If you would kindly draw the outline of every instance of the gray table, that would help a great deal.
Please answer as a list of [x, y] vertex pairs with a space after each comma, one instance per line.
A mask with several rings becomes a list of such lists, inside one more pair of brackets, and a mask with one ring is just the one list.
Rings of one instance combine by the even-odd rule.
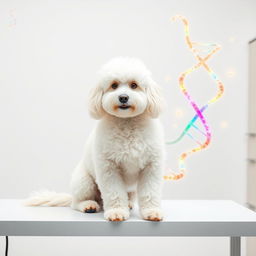
[[226, 236], [230, 237], [230, 256], [241, 256], [240, 250], [241, 236], [256, 236], [256, 213], [232, 201], [212, 200], [183, 200], [163, 201], [163, 207], [165, 214], [165, 219], [161, 222], [150, 222], [141, 220], [137, 209], [132, 210], [130, 220], [123, 222], [108, 222], [103, 219], [103, 213], [87, 214], [75, 211], [67, 207], [23, 207], [20, 200], [8, 199], [2, 199], [0, 202], [0, 235], [5, 236], [176, 236], [205, 236], [209, 237], [222, 236]]

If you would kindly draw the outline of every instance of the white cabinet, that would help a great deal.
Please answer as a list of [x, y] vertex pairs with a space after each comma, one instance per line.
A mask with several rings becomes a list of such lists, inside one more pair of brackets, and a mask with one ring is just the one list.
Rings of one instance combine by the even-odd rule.
[[[256, 39], [249, 43], [249, 77], [248, 100], [248, 138], [247, 142], [248, 146], [248, 154], [247, 175], [247, 200], [248, 204], [252, 209], [256, 210]], [[247, 256], [256, 256], [256, 238], [247, 238]]]

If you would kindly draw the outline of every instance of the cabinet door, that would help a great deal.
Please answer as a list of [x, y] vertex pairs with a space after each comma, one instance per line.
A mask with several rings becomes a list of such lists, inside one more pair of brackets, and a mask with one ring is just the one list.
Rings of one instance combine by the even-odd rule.
[[256, 238], [254, 237], [248, 237], [247, 240], [247, 254], [245, 255], [250, 256], [255, 256], [256, 254], [256, 245], [255, 247], [256, 243]]
[[249, 44], [249, 91], [248, 89], [249, 97], [249, 122], [248, 126], [249, 130], [249, 134], [256, 134], [256, 40], [253, 41], [253, 42]]
[[251, 205], [256, 208], [256, 162], [252, 161], [250, 162], [248, 162], [247, 179], [247, 202]]

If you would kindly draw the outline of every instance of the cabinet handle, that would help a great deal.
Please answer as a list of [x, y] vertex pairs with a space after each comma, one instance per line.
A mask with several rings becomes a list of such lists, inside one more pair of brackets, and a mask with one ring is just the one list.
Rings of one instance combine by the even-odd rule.
[[256, 137], [256, 133], [254, 133], [250, 132], [252, 133], [247, 133], [247, 136], [252, 137]]
[[252, 159], [248, 158], [247, 161], [252, 164], [256, 164], [256, 160], [254, 159]]

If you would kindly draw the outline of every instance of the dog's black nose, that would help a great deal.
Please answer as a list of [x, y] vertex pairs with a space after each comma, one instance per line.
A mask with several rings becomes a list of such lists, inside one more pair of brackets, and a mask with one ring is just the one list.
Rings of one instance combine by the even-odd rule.
[[127, 103], [129, 98], [129, 96], [125, 94], [123, 94], [119, 96], [119, 101], [124, 104], [125, 103]]

